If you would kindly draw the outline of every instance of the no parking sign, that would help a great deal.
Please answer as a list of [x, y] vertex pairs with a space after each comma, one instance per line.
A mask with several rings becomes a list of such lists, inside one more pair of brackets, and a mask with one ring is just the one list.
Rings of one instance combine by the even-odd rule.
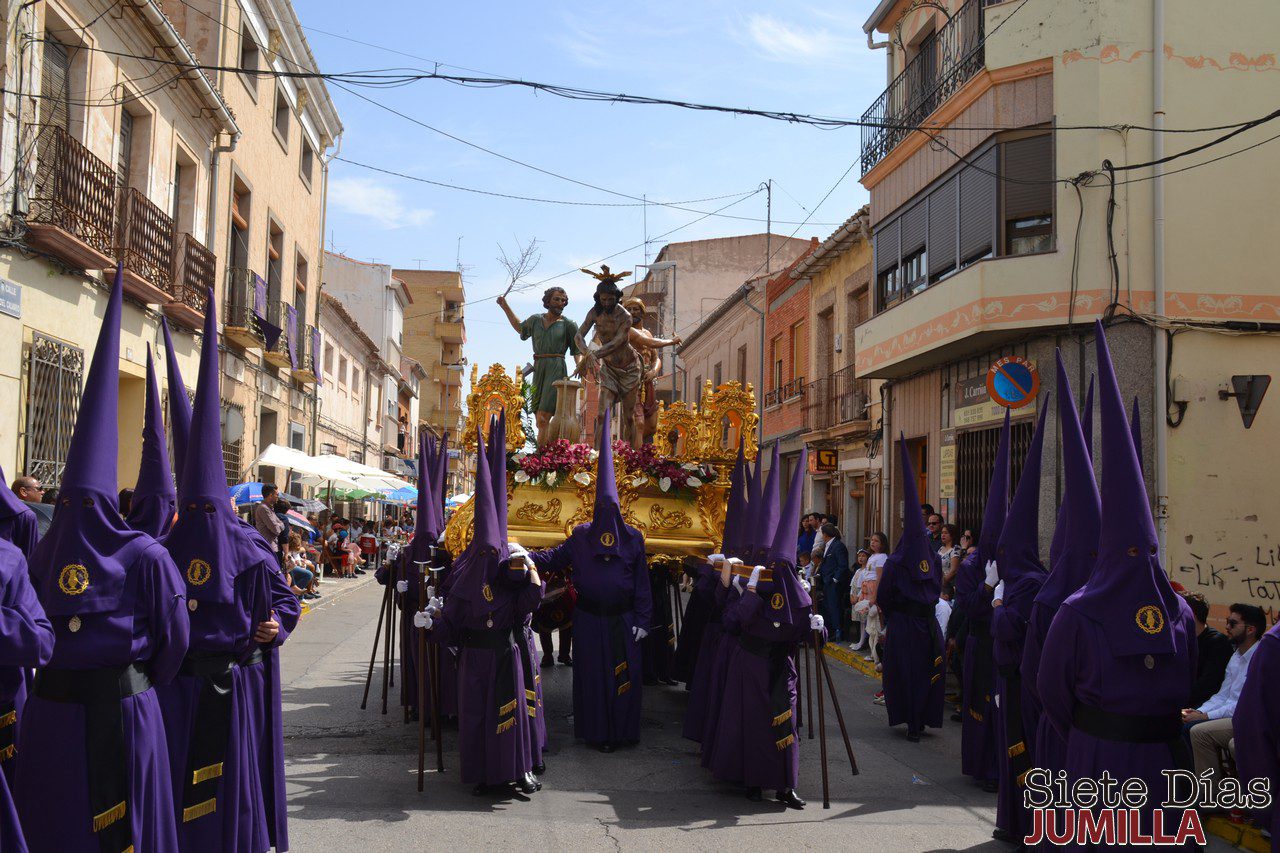
[[988, 370], [986, 381], [987, 392], [992, 400], [1007, 408], [1014, 409], [1023, 407], [1035, 401], [1039, 390], [1040, 382], [1038, 370], [1032, 362], [1019, 356], [1006, 356], [994, 362]]

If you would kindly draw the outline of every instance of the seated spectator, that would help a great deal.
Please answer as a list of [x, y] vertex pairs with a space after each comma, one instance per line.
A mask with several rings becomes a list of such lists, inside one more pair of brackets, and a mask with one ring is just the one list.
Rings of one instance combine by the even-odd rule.
[[1193, 707], [1199, 707], [1218, 691], [1222, 684], [1233, 650], [1232, 642], [1224, 635], [1206, 624], [1209, 614], [1209, 606], [1204, 596], [1198, 593], [1192, 594], [1188, 593], [1183, 595], [1192, 610], [1197, 632], [1197, 644], [1198, 650], [1196, 679], [1192, 687], [1190, 702]]
[[1221, 689], [1196, 709], [1185, 709], [1182, 714], [1191, 745], [1196, 774], [1209, 771], [1216, 776], [1220, 771], [1219, 751], [1225, 748], [1233, 736], [1232, 718], [1245, 681], [1249, 663], [1258, 642], [1266, 632], [1266, 619], [1262, 609], [1254, 605], [1238, 603], [1231, 605], [1226, 625], [1228, 638], [1235, 650], [1228, 665]]
[[290, 580], [292, 589], [299, 598], [306, 599], [315, 599], [321, 597], [316, 588], [316, 572], [314, 563], [307, 559], [303, 550], [303, 543], [299, 533], [295, 532], [290, 534], [286, 548], [285, 569], [287, 573], [286, 579]]

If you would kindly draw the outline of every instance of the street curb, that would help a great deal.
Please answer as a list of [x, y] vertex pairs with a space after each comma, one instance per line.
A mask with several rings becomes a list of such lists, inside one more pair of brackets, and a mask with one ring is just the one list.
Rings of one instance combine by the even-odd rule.
[[1248, 825], [1233, 823], [1229, 819], [1219, 816], [1213, 816], [1207, 821], [1206, 826], [1207, 831], [1219, 837], [1238, 848], [1256, 853], [1268, 853], [1272, 849], [1270, 844], [1262, 835], [1260, 829]]
[[881, 674], [875, 671], [875, 665], [871, 661], [867, 661], [864, 657], [851, 651], [846, 647], [834, 642], [829, 642], [824, 645], [823, 650], [827, 656], [864, 675], [877, 680], [881, 680]]

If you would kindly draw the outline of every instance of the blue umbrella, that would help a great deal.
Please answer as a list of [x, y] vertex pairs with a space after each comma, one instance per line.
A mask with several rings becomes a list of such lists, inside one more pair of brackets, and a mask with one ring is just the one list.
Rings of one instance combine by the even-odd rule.
[[387, 494], [385, 500], [392, 502], [403, 504], [414, 502], [417, 500], [417, 490], [409, 487], [403, 487]]
[[230, 494], [238, 508], [249, 504], [261, 502], [263, 498], [262, 491], [263, 483], [259, 482], [250, 482], [248, 483], [240, 483], [231, 487]]

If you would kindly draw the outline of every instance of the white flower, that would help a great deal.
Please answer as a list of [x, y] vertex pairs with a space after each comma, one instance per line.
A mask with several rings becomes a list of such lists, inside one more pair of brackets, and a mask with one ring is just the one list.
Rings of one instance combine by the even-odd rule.
[[664, 477], [660, 479], [659, 484], [661, 491], [666, 492], [670, 489], [672, 482], [669, 477]]
[[582, 485], [589, 485], [591, 481], [591, 476], [586, 472], [579, 472], [574, 475], [573, 479]]
[[700, 487], [704, 483], [698, 478], [693, 476], [687, 477], [686, 483], [690, 486], [695, 488]]
[[641, 475], [634, 478], [631, 482], [632, 487], [639, 488], [646, 484], [648, 481], [647, 476]]
[[599, 454], [599, 450], [592, 449], [589, 453], [589, 459], [592, 461], [597, 461]]
[[699, 465], [695, 463], [685, 463], [680, 466], [685, 470], [691, 471], [699, 469]]
[[523, 470], [519, 470], [515, 473], [514, 478], [515, 482], [520, 483], [524, 483], [529, 481], [530, 479], [529, 475]]
[[546, 478], [546, 483], [548, 486], [552, 486], [556, 483], [558, 474], [554, 471], [547, 473]]

